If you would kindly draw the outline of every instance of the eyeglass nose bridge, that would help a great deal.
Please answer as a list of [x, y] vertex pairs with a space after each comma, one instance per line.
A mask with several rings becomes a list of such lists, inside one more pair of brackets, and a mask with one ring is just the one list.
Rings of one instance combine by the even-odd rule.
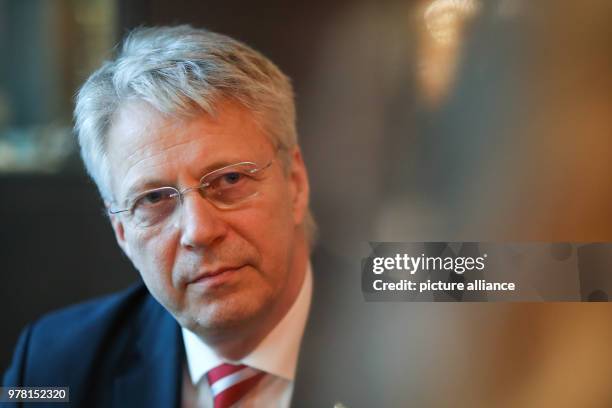
[[190, 187], [183, 189], [184, 190], [175, 189], [174, 197], [177, 197], [177, 202], [171, 216], [180, 218], [184, 217], [184, 196], [189, 193], [195, 191], [200, 191], [200, 198], [205, 200], [214, 206], [214, 204], [206, 197], [206, 193], [205, 188], [211, 184], [209, 183], [203, 183], [198, 186]]
[[182, 206], [184, 201], [184, 196], [188, 193], [198, 190], [200, 194], [203, 199], [207, 199], [205, 189], [211, 184], [209, 183], [201, 183], [200, 185], [183, 189], [184, 190], [176, 190], [179, 201], [179, 202]]

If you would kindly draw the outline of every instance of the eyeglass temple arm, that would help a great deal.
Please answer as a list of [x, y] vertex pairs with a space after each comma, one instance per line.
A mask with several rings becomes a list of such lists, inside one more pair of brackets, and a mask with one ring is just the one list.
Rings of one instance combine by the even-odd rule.
[[129, 211], [129, 209], [115, 210], [113, 210], [109, 208], [107, 211], [108, 213], [113, 215]]

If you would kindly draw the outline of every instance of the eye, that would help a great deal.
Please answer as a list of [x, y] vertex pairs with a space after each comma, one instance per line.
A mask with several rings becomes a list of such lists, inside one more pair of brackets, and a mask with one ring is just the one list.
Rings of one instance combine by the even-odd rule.
[[137, 198], [133, 205], [131, 214], [132, 214], [135, 224], [139, 226], [146, 227], [154, 225], [164, 220], [172, 214], [177, 205], [178, 199], [178, 191], [172, 188], [168, 187], [166, 188], [161, 188], [144, 192]]
[[244, 176], [244, 175], [238, 172], [232, 172], [226, 174], [222, 176], [222, 180], [221, 181], [231, 185], [234, 184], [238, 183]]
[[232, 171], [219, 175], [208, 182], [208, 187], [209, 191], [219, 191], [234, 190], [242, 188], [246, 184], [253, 180], [248, 176], [242, 172], [238, 171]]
[[257, 168], [253, 163], [245, 162], [222, 168], [203, 177], [201, 181], [207, 199], [220, 208], [226, 208], [240, 203], [246, 199], [258, 194], [258, 185], [261, 180], [257, 178]]
[[143, 203], [151, 204], [155, 204], [163, 199], [163, 195], [162, 192], [156, 191], [155, 191], [145, 194], [142, 198]]
[[213, 199], [227, 201], [225, 200], [233, 201], [249, 194], [256, 184], [255, 179], [242, 171], [231, 171], [220, 175], [209, 181], [207, 188], [207, 193], [209, 197]]
[[152, 207], [161, 204], [165, 202], [170, 201], [176, 196], [176, 192], [172, 189], [160, 189], [158, 190], [153, 190], [145, 193], [136, 200], [133, 207], [137, 208]]

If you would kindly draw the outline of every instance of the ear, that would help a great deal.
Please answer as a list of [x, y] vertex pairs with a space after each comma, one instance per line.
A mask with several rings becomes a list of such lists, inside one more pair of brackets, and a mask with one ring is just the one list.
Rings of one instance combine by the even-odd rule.
[[[125, 238], [125, 232], [124, 225], [122, 221], [120, 216], [116, 214], [109, 214], [109, 218], [118, 244], [123, 251], [127, 257], [131, 259], [130, 255], [129, 246]], [[105, 201], [105, 205], [108, 211], [110, 207], [110, 203]]]
[[299, 147], [295, 147], [291, 154], [291, 166], [289, 175], [290, 189], [292, 200], [294, 221], [296, 225], [302, 224], [308, 209], [309, 201], [309, 183], [307, 171]]

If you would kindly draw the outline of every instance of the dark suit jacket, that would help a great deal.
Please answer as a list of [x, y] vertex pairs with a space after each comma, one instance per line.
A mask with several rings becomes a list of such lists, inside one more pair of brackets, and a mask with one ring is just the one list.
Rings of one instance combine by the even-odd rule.
[[[118, 294], [74, 306], [48, 315], [29, 325], [20, 336], [11, 366], [4, 376], [4, 386], [69, 386], [71, 407], [180, 407], [182, 370], [184, 362], [184, 347], [179, 326], [173, 318], [148, 292], [144, 285], [140, 283]], [[357, 329], [367, 327], [358, 315], [364, 302], [360, 290], [359, 270], [348, 270], [329, 256], [319, 253], [313, 260], [314, 281], [313, 296], [309, 318], [302, 343], [292, 401], [293, 407], [333, 407], [338, 401], [349, 407], [376, 407], [376, 389], [368, 386], [367, 347]], [[40, 402], [31, 407], [43, 407]]]

